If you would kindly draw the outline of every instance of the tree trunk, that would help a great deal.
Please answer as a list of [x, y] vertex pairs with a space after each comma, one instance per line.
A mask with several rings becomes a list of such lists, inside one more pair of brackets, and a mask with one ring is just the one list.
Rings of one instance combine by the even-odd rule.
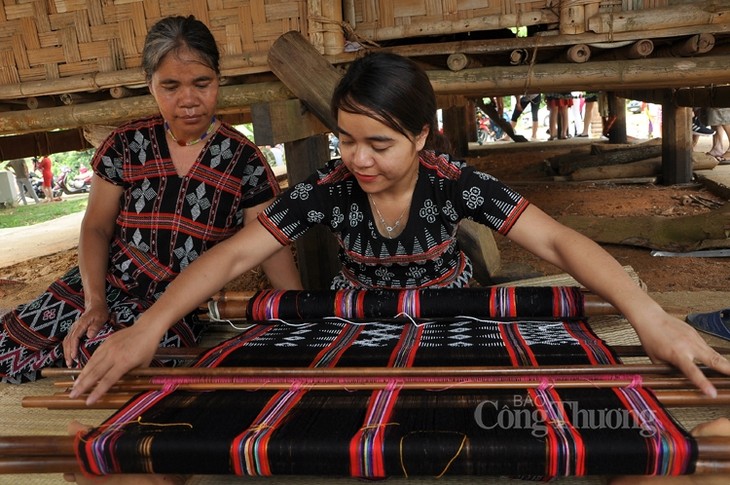
[[566, 175], [571, 173], [579, 169], [609, 165], [625, 164], [649, 158], [662, 156], [662, 146], [655, 143], [637, 145], [633, 147], [604, 152], [596, 155], [580, 156], [576, 156], [560, 160], [557, 169], [559, 174]]
[[565, 216], [557, 218], [560, 222], [578, 231], [596, 242], [606, 244], [618, 244], [643, 247], [658, 250], [681, 252], [717, 248], [730, 248], [730, 240], [727, 234], [730, 218], [730, 202], [721, 207], [701, 215], [668, 218], [659, 216], [645, 216], [614, 218], [597, 218], [593, 216]]

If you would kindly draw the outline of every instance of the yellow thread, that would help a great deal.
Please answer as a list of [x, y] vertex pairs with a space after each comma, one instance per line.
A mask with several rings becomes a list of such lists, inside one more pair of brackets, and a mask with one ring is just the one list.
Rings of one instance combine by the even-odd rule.
[[403, 444], [406, 438], [410, 435], [426, 433], [440, 433], [462, 435], [462, 440], [456, 452], [448, 462], [444, 468], [435, 478], [442, 478], [447, 472], [454, 461], [456, 460], [463, 450], [468, 439], [468, 435], [453, 431], [414, 431], [407, 434], [402, 437], [399, 444], [400, 464], [405, 478], [408, 478], [408, 474], [404, 464], [403, 449]]
[[[117, 428], [121, 428], [130, 424], [137, 424], [141, 426], [173, 427], [174, 426], [186, 426], [192, 429], [193, 427], [192, 423], [180, 422], [182, 423], [165, 423], [143, 422], [140, 415], [137, 419], [123, 422], [104, 424], [99, 425], [99, 426], [79, 431], [76, 435], [81, 435], [95, 430], [97, 431], [107, 429], [115, 430]], [[85, 443], [88, 441], [82, 436], [79, 437], [80, 441]]]
[[274, 428], [274, 427], [268, 424], [263, 423], [258, 425], [249, 427], [249, 431], [257, 432], [260, 431]]
[[391, 422], [389, 423], [381, 423], [369, 425], [364, 426], [359, 429], [363, 430], [374, 429], [381, 427], [390, 426], [398, 426], [401, 424], [396, 422]]

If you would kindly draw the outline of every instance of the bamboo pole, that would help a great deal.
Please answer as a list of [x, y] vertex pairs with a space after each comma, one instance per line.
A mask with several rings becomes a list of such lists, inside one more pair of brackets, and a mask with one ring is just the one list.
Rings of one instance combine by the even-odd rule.
[[[195, 359], [204, 353], [210, 350], [210, 348], [192, 347], [176, 348], [178, 347], [167, 347], [163, 348], [159, 348], [154, 357], [158, 359], [164, 359], [191, 360]], [[623, 357], [647, 357], [646, 353], [642, 346], [638, 345], [611, 346], [618, 356]], [[730, 348], [720, 347], [713, 347], [715, 351], [723, 355], [730, 355]]]
[[[260, 376], [242, 378], [234, 377], [201, 377], [161, 378], [159, 383], [152, 379], [122, 379], [110, 389], [115, 393], [143, 392], [162, 389], [171, 384], [178, 390], [197, 391], [230, 390], [287, 390], [293, 387], [310, 390], [338, 391], [343, 390], [380, 390], [387, 389], [394, 385], [400, 389], [414, 390], [463, 389], [486, 389], [490, 390], [513, 389], [536, 389], [546, 387], [558, 389], [611, 388], [630, 387], [638, 381], [632, 376], [623, 376], [607, 379], [593, 379], [589, 376], [573, 376], [563, 377], [552, 375], [537, 377], [484, 377], [478, 376], [466, 378], [436, 377], [429, 377], [422, 380], [403, 377], [340, 377], [336, 378], [326, 377], [280, 378]], [[643, 378], [640, 384], [655, 390], [675, 389], [685, 390], [694, 384], [687, 378]], [[716, 388], [730, 388], [730, 378], [715, 378], [710, 380]], [[59, 382], [65, 387], [69, 387], [73, 382]]]
[[[498, 377], [528, 377], [532, 376], [549, 377], [557, 376], [616, 375], [676, 375], [680, 374], [676, 368], [668, 364], [638, 364], [570, 365], [554, 365], [534, 367], [490, 366], [474, 366], [434, 367], [430, 366], [398, 368], [390, 367], [343, 367], [321, 368], [295, 367], [184, 367], [175, 368], [161, 367], [142, 367], [130, 370], [125, 376], [130, 377], [246, 377], [288, 378], [301, 379], [312, 377], [328, 377], [345, 378], [354, 376], [363, 377], [412, 378], [414, 377], [434, 378], [443, 376], [465, 378], [485, 376]], [[81, 373], [81, 369], [57, 368], [46, 368], [41, 371], [44, 377], [68, 377], [75, 378]]]
[[[459, 94], [468, 96], [501, 95], [509, 95], [515, 92], [585, 90], [606, 90], [654, 88], [674, 88], [728, 83], [727, 67], [730, 63], [730, 56], [704, 56], [693, 58], [636, 59], [619, 62], [602, 61], [574, 64], [559, 63], [529, 66], [502, 66], [467, 69], [457, 72], [444, 70], [427, 72], [436, 93], [440, 95]], [[673, 76], [667, 76], [667, 72], [672, 72]]]
[[686, 57], [709, 53], [714, 48], [715, 42], [714, 35], [707, 33], [702, 34], [697, 34], [687, 39], [657, 50], [654, 53], [654, 57]]
[[[102, 396], [91, 406], [86, 405], [84, 396], [72, 399], [65, 393], [43, 396], [25, 396], [22, 401], [22, 406], [26, 408], [41, 408], [57, 410], [92, 409], [107, 409], [114, 410], [118, 409], [138, 394], [134, 392], [112, 392]], [[723, 406], [730, 405], [730, 390], [718, 389], [716, 398], [710, 398], [699, 391], [686, 389], [659, 389], [652, 392], [665, 407], [684, 408], [702, 406]], [[351, 390], [351, 386], [346, 389]]]
[[[114, 124], [158, 113], [157, 105], [151, 95], [96, 102], [79, 105], [72, 105], [28, 111], [18, 111], [5, 113], [0, 119], [0, 135], [45, 131], [64, 128], [74, 128], [79, 126], [99, 124]], [[289, 99], [294, 96], [280, 82], [257, 83], [259, 84], [223, 86], [219, 90], [218, 113], [249, 106], [255, 103]]]
[[562, 0], [560, 3], [560, 13], [559, 30], [561, 34], [579, 34], [585, 32], [585, 7], [582, 0]]
[[671, 27], [679, 27], [691, 25], [715, 25], [727, 23], [727, 19], [730, 14], [730, 6], [706, 0], [701, 2], [692, 2], [694, 5], [679, 5], [663, 8], [636, 10], [629, 15], [618, 15], [614, 13], [600, 13], [591, 17], [588, 21], [587, 29], [596, 33], [621, 32], [650, 32], [656, 29]]
[[[453, 72], [446, 70], [428, 72], [437, 95], [457, 94], [470, 96], [509, 95], [527, 90], [544, 91], [587, 90], [613, 90], [658, 88], [681, 88], [728, 83], [727, 67], [730, 63], [730, 55], [689, 58], [643, 59], [618, 62], [609, 61], [565, 64], [561, 63], [512, 66], [484, 67]], [[0, 120], [0, 135], [36, 132], [98, 124], [117, 123], [157, 113], [157, 108], [151, 96], [138, 96], [131, 98], [34, 110], [4, 112]], [[282, 83], [274, 82], [220, 87], [220, 112], [235, 110], [257, 103], [289, 99], [295, 97]]]

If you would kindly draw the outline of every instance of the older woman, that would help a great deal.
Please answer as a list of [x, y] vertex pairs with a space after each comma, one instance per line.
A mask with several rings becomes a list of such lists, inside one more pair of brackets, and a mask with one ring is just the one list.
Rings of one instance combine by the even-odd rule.
[[[161, 114], [128, 123], [115, 130], [97, 149], [92, 162], [95, 174], [79, 241], [79, 266], [70, 270], [37, 299], [4, 316], [0, 325], [0, 377], [3, 382], [21, 382], [35, 379], [38, 369], [55, 364], [83, 365], [97, 346], [115, 331], [134, 324], [138, 316], [155, 302], [173, 279], [203, 252], [237, 232], [245, 223], [253, 220], [279, 192], [276, 180], [257, 147], [236, 130], [214, 116], [219, 85], [219, 55], [214, 38], [206, 26], [193, 17], [167, 17], [151, 27], [143, 51], [143, 64], [149, 88]], [[301, 284], [289, 249], [278, 252], [262, 264], [272, 284], [280, 288], [300, 288]], [[201, 328], [190, 314], [173, 324], [156, 345], [171, 346], [195, 345]]]

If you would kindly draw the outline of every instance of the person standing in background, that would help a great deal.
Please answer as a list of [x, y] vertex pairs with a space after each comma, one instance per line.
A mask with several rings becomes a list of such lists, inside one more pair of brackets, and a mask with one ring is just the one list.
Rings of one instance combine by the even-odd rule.
[[27, 190], [33, 198], [36, 203], [41, 202], [35, 192], [29, 179], [29, 171], [25, 161], [25, 159], [13, 159], [8, 164], [15, 174], [17, 184], [23, 204], [27, 206], [27, 201], [25, 197], [25, 191]]
[[518, 97], [516, 95], [516, 103], [511, 118], [511, 125], [513, 129], [516, 128], [517, 122], [526, 107], [530, 106], [532, 121], [532, 129], [531, 140], [537, 140], [537, 132], [539, 124], [538, 116], [539, 106], [542, 98], [540, 93], [536, 94], [528, 94]]
[[584, 100], [585, 104], [583, 118], [583, 128], [581, 133], [576, 136], [580, 137], [590, 137], [590, 128], [597, 111], [598, 93], [596, 92], [584, 92]]
[[[37, 165], [37, 169], [41, 170], [43, 179], [42, 188], [45, 195], [45, 201], [49, 202], [53, 201], [52, 192], [53, 177], [52, 168], [52, 162], [49, 156], [45, 154]], [[34, 158], [34, 162], [38, 159]]]

